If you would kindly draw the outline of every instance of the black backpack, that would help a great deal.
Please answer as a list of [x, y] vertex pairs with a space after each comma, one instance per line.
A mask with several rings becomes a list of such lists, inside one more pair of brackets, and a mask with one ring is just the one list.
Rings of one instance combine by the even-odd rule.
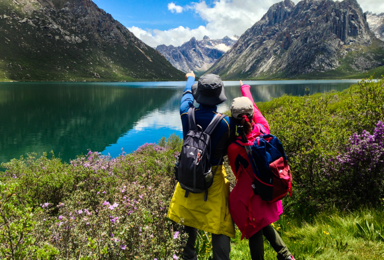
[[188, 116], [189, 130], [183, 144], [179, 160], [176, 179], [178, 180], [181, 187], [186, 190], [185, 197], [188, 197], [189, 192], [196, 193], [200, 193], [205, 192], [204, 200], [207, 201], [208, 193], [208, 189], [212, 184], [214, 175], [212, 172], [212, 167], [210, 162], [211, 156], [211, 139], [210, 135], [225, 116], [226, 115], [217, 114], [203, 132], [201, 126], [196, 125], [195, 114], [195, 108], [191, 107], [188, 111]]

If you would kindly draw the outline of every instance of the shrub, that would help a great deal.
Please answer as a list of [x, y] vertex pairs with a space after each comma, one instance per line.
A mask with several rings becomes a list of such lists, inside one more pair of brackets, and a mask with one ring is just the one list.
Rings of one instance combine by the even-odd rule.
[[[271, 133], [279, 137], [283, 144], [290, 163], [293, 176], [294, 194], [291, 200], [285, 200], [291, 213], [309, 214], [336, 205], [344, 209], [353, 208], [368, 204], [378, 205], [380, 196], [383, 196], [382, 144], [378, 140], [378, 132], [371, 136], [368, 132], [373, 132], [378, 122], [384, 118], [384, 79], [377, 81], [371, 79], [365, 80], [343, 92], [333, 92], [309, 96], [297, 97], [284, 96], [265, 103], [258, 104], [260, 109], [270, 123]], [[365, 157], [358, 155], [358, 151], [365, 150]], [[374, 160], [369, 159], [372, 154], [376, 155]], [[349, 162], [347, 158], [353, 159], [358, 161]], [[381, 132], [379, 124], [375, 130]]]
[[324, 164], [324, 170], [326, 179], [332, 183], [337, 183], [330, 192], [336, 194], [341, 197], [335, 197], [335, 202], [341, 205], [345, 203], [344, 207], [346, 208], [350, 205], [379, 205], [381, 196], [384, 195], [384, 124], [379, 120], [372, 136], [368, 131], [364, 130], [361, 135], [356, 133], [351, 136], [344, 152], [333, 158]]
[[33, 211], [28, 200], [23, 197], [21, 193], [22, 187], [17, 183], [13, 183], [7, 184], [0, 181], [0, 225], [1, 229], [0, 234], [0, 256], [9, 259], [16, 259], [35, 258], [46, 259], [59, 254], [57, 249], [46, 243], [45, 242], [41, 248], [35, 244], [39, 240], [34, 232], [34, 228], [37, 223], [38, 217], [42, 211], [38, 209]]
[[114, 159], [90, 151], [87, 155], [79, 157], [68, 164], [56, 158], [48, 159], [46, 155], [37, 158], [33, 155], [1, 165], [7, 170], [2, 178], [0, 210], [6, 218], [0, 218], [0, 224], [9, 222], [11, 229], [4, 233], [0, 240], [0, 258], [31, 258], [48, 259], [54, 257], [61, 258], [104, 259], [175, 259], [179, 257], [186, 237], [181, 226], [166, 219], [165, 215], [176, 184], [173, 178], [172, 169], [177, 151], [170, 148], [180, 148], [180, 140], [173, 136], [167, 143], [167, 148], [154, 144], [146, 144], [130, 155], [124, 154]]

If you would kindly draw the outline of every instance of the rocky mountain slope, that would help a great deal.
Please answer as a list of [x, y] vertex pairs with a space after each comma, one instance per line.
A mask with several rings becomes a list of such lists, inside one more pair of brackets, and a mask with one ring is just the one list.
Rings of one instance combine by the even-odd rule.
[[111, 15], [100, 9], [90, 0], [0, 0], [0, 79], [7, 80], [36, 80], [63, 81], [96, 80], [102, 81], [147, 80], [178, 80], [183, 79], [183, 73], [174, 68], [166, 59], [155, 50], [145, 44], [137, 38], [124, 26], [113, 19]]
[[224, 79], [245, 78], [291, 78], [302, 77], [307, 78], [342, 77], [363, 72], [384, 65], [384, 43], [376, 38], [369, 28], [365, 16], [356, 0], [345, 0], [341, 2], [335, 2], [331, 0], [304, 0], [295, 5], [291, 0], [286, 0], [273, 5], [259, 22], [245, 32], [231, 50], [224, 54], [208, 72], [220, 74]]
[[379, 15], [368, 12], [366, 13], [367, 21], [372, 32], [374, 32], [375, 36], [381, 40], [384, 41], [384, 13], [378, 14]]
[[173, 45], [168, 46], [164, 45], [159, 45], [156, 49], [176, 68], [184, 72], [188, 72], [192, 70], [198, 73], [198, 74], [206, 71], [226, 52], [235, 44], [238, 38], [237, 36], [230, 38], [226, 36], [222, 39], [216, 40], [211, 40], [208, 36], [204, 36], [203, 40], [199, 41], [194, 37], [189, 41], [178, 47], [174, 47]]

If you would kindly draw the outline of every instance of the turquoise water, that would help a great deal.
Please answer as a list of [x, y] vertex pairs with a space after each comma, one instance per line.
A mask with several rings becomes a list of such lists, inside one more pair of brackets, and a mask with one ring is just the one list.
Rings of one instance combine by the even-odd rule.
[[[179, 112], [180, 99], [186, 82], [147, 82], [143, 83], [0, 83], [0, 162], [5, 162], [31, 152], [42, 153], [52, 151], [66, 162], [80, 154], [85, 154], [88, 150], [97, 151], [116, 157], [120, 154], [122, 149], [128, 153], [135, 150], [143, 144], [156, 142], [163, 136], [167, 137], [173, 133], [181, 136], [181, 126]], [[252, 91], [255, 101], [266, 101], [285, 94], [300, 95], [329, 91], [333, 89], [339, 91], [344, 89], [357, 82], [356, 80], [324, 80], [314, 81], [306, 80], [304, 81], [263, 81], [243, 82], [252, 85]], [[229, 109], [232, 99], [241, 95], [238, 82], [224, 82], [228, 100], [219, 106], [218, 111], [223, 112]]]

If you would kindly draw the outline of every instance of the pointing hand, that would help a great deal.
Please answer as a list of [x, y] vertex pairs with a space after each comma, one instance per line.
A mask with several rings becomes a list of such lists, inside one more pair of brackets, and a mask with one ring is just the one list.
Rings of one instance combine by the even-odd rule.
[[195, 75], [193, 71], [190, 72], [185, 75], [186, 79], [189, 79], [187, 78], [191, 76], [195, 78]]
[[242, 80], [240, 80], [240, 86], [244, 85], [243, 84]]

